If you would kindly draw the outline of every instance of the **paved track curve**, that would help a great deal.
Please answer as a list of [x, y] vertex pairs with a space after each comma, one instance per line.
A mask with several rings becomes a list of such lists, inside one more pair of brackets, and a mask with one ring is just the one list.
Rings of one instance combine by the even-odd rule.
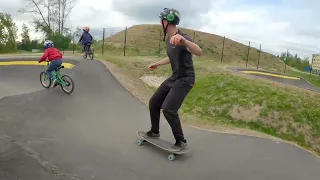
[[[138, 146], [136, 142], [137, 138], [135, 131], [149, 129], [149, 117], [147, 107], [121, 86], [105, 66], [99, 61], [65, 58], [66, 62], [76, 64], [72, 69], [64, 69], [63, 72], [71, 76], [75, 83], [75, 91], [70, 95], [65, 95], [60, 88], [50, 89], [42, 89], [39, 80], [39, 74], [44, 66], [0, 66], [1, 78], [1, 93], [3, 97], [0, 101], [0, 180], [35, 180], [67, 179], [96, 180], [122, 180], [126, 179], [135, 180], [181, 179], [186, 180], [271, 180], [318, 180], [320, 176], [320, 158], [291, 145], [270, 140], [244, 136], [223, 134], [200, 130], [190, 127], [185, 127], [185, 132], [191, 151], [187, 154], [177, 157], [175, 161], [168, 161], [166, 153], [150, 145]], [[162, 138], [173, 141], [170, 128], [162, 117], [161, 126]], [[18, 58], [1, 58], [0, 61], [7, 61], [18, 60]], [[37, 60], [38, 57], [27, 57], [23, 60]], [[18, 92], [11, 93], [14, 89]], [[2, 92], [3, 87], [7, 89]]]
[[240, 67], [227, 67], [227, 69], [231, 70], [231, 71], [243, 73], [248, 75], [262, 78], [267, 79], [271, 81], [277, 82], [279, 83], [288, 85], [293, 86], [304, 89], [309, 90], [316, 92], [320, 92], [320, 88], [317, 87], [307, 81], [303, 78], [281, 73], [273, 72], [257, 69], [246, 68]]

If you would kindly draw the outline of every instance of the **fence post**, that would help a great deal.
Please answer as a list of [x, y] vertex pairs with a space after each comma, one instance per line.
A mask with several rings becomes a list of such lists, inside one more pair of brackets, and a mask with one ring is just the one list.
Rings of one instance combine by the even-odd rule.
[[74, 38], [75, 34], [74, 32], [73, 35], [73, 53], [74, 55], [75, 46], [74, 48], [75, 44], [74, 40], [75, 36]]
[[160, 56], [161, 46], [161, 30], [159, 30], [159, 37], [158, 50], [158, 56]]
[[193, 31], [193, 42], [195, 42], [195, 31]]
[[286, 62], [285, 64], [284, 73], [286, 73]]
[[258, 58], [257, 69], [259, 68], [259, 63], [261, 52], [261, 43], [260, 45], [259, 54]]
[[284, 73], [286, 73], [286, 66], [288, 55], [288, 48], [287, 50], [286, 57], [284, 62], [285, 64]]
[[126, 54], [126, 46], [127, 32], [127, 25], [125, 31], [124, 45], [124, 57]]
[[310, 70], [309, 79], [310, 80], [312, 73], [311, 67], [309, 66], [310, 69], [308, 70]]
[[104, 49], [105, 35], [105, 28], [103, 28], [103, 35], [102, 48], [102, 54], [104, 54]]
[[223, 61], [224, 52], [225, 40], [225, 35], [223, 38], [223, 45], [222, 49], [221, 62]]
[[249, 42], [248, 51], [247, 55], [246, 68], [247, 66], [249, 57], [250, 47], [250, 40]]
[[309, 76], [309, 80], [310, 80], [312, 73], [312, 69], [310, 69], [314, 66], [313, 65], [314, 58], [312, 56], [311, 62], [311, 66], [309, 62], [310, 73]]

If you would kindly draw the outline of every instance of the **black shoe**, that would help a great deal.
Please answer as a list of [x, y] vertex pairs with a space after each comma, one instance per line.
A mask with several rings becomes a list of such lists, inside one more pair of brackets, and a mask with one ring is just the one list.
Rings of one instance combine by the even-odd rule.
[[170, 151], [179, 151], [186, 148], [187, 146], [187, 142], [184, 138], [183, 140], [177, 140], [175, 144], [170, 148]]
[[160, 137], [160, 133], [158, 132], [159, 133], [155, 133], [150, 130], [151, 131], [146, 132], [146, 134], [148, 137], [155, 138], [159, 138]]

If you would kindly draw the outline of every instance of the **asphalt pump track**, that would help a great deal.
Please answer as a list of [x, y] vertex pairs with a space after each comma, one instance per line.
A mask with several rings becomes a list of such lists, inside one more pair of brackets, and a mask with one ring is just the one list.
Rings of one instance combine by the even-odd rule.
[[228, 67], [226, 68], [232, 71], [237, 72], [238, 72], [249, 75], [255, 77], [257, 77], [267, 79], [271, 81], [287, 85], [294, 86], [300, 88], [317, 92], [320, 92], [320, 88], [317, 87], [312, 84], [303, 78], [285, 74], [274, 72], [257, 69], [246, 68], [240, 67]]
[[[74, 92], [68, 96], [60, 88], [44, 89], [39, 82], [39, 75], [44, 66], [34, 64], [24, 65], [13, 65], [15, 61], [37, 61], [39, 57], [11, 58], [1, 58], [0, 75], [1, 88], [0, 113], [0, 180], [52, 180], [56, 179], [69, 180], [104, 180], [108, 179], [121, 180], [127, 179], [134, 180], [174, 180], [178, 179], [189, 180], [268, 180], [272, 179], [285, 180], [318, 180], [320, 176], [320, 161], [318, 157], [297, 147], [284, 143], [260, 138], [211, 132], [187, 126], [184, 130], [191, 151], [186, 154], [176, 157], [175, 161], [168, 161], [167, 153], [151, 145], [137, 146], [136, 130], [146, 130], [150, 127], [149, 116], [147, 107], [124, 88], [100, 61], [69, 58], [64, 58], [64, 63], [70, 63], [75, 66], [70, 69], [66, 68], [61, 71], [69, 76], [74, 80], [75, 86]], [[161, 122], [161, 138], [174, 142], [171, 130], [163, 116]]]

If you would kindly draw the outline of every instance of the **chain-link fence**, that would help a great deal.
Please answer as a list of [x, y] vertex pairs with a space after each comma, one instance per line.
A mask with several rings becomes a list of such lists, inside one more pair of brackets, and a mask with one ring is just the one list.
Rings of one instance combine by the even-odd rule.
[[[286, 49], [280, 49], [275, 46], [263, 45], [250, 41], [245, 41], [238, 39], [229, 39], [229, 38], [203, 32], [182, 28], [181, 28], [183, 32], [187, 34], [190, 38], [202, 48], [203, 56], [206, 56], [214, 60], [218, 60], [222, 62], [236, 62], [240, 65], [253, 68], [267, 67], [269, 68], [265, 70], [269, 70], [286, 73], [287, 69], [287, 65], [294, 65], [289, 63], [289, 58], [293, 59], [295, 54], [290, 54], [290, 51]], [[136, 25], [129, 28], [127, 27], [116, 27], [110, 28], [92, 29], [90, 32], [94, 39], [94, 45], [95, 53], [99, 53], [103, 54], [107, 52], [125, 56], [162, 56], [166, 55], [165, 47], [165, 43], [163, 40], [163, 32], [161, 26], [153, 25]], [[74, 33], [73, 44], [73, 52], [81, 50], [81, 46], [77, 44], [82, 32], [78, 31]], [[303, 70], [305, 66], [309, 66], [308, 61], [302, 61], [302, 58], [295, 61], [302, 64], [298, 69]]]

